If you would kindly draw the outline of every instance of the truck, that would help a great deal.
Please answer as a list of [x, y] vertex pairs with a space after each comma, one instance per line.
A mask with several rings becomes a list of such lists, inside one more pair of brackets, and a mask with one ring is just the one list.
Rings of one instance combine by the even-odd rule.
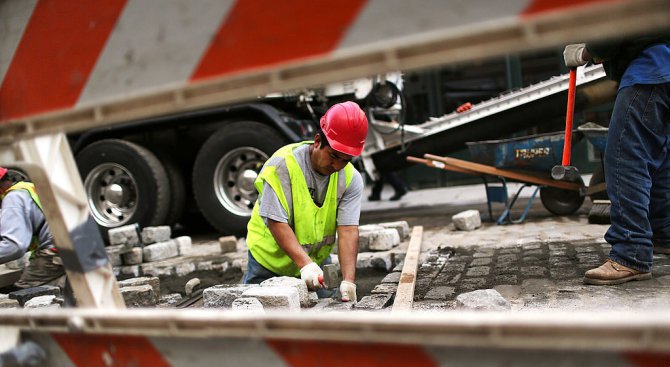
[[[157, 207], [147, 220], [177, 216], [169, 204], [180, 190], [170, 190], [181, 165], [191, 164], [210, 191], [195, 201], [200, 205], [232, 199], [226, 211], [248, 208], [244, 191], [258, 166], [273, 147], [291, 139], [309, 136], [306, 126], [311, 114], [295, 114], [281, 124], [261, 120], [271, 113], [280, 122], [288, 109], [274, 107], [267, 98], [251, 104], [239, 102], [279, 92], [312, 88], [356, 78], [560, 45], [668, 28], [670, 3], [664, 0], [473, 2], [346, 1], [338, 3], [290, 1], [280, 5], [249, 1], [155, 2], [139, 0], [113, 0], [97, 3], [60, 0], [23, 1], [11, 0], [0, 3], [0, 18], [9, 31], [3, 32], [0, 63], [0, 164], [20, 168], [34, 181], [80, 308], [33, 313], [17, 311], [0, 314], [6, 346], [28, 349], [35, 345], [52, 352], [60, 365], [115, 365], [179, 365], [197, 360], [204, 365], [248, 356], [256, 363], [270, 363], [265, 350], [287, 352], [284, 360], [296, 365], [315, 356], [309, 352], [334, 347], [360, 361], [367, 353], [387, 352], [398, 358], [411, 356], [416, 364], [432, 365], [425, 355], [460, 351], [475, 359], [488, 353], [471, 353], [477, 347], [496, 353], [544, 351], [557, 356], [569, 351], [591, 350], [590, 357], [613, 353], [621, 358], [653, 349], [661, 359], [668, 349], [662, 338], [670, 331], [667, 315], [608, 316], [595, 320], [587, 315], [427, 315], [357, 315], [335, 318], [325, 315], [256, 315], [199, 311], [125, 310], [96, 222], [95, 209], [110, 222], [132, 217], [113, 206], [132, 202], [133, 195], [155, 195]], [[109, 155], [123, 156], [127, 165], [144, 165], [130, 172], [91, 157]], [[194, 356], [192, 360], [168, 361], [156, 357], [178, 351]], [[377, 139], [369, 146], [381, 152], [404, 144]], [[605, 331], [616, 331], [609, 342], [591, 342]], [[220, 119], [222, 115], [256, 113], [256, 118]], [[372, 150], [364, 154], [363, 161], [382, 162]], [[430, 132], [444, 132], [460, 123], [442, 124]], [[142, 192], [123, 191], [133, 179]], [[213, 211], [204, 215], [212, 221], [227, 213]], [[192, 129], [201, 118], [209, 129]], [[171, 156], [176, 170], [166, 169]], [[86, 359], [87, 351], [94, 353], [96, 359]], [[222, 230], [234, 231], [225, 224], [218, 224]], [[426, 135], [425, 126], [415, 132]]]

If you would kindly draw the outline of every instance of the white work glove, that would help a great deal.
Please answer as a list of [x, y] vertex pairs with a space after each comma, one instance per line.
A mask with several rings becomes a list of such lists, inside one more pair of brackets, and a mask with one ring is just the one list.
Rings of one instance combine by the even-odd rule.
[[356, 285], [354, 283], [347, 281], [342, 281], [339, 288], [341, 295], [341, 300], [344, 302], [348, 302], [350, 301], [356, 303], [357, 301], [356, 289]]
[[586, 48], [584, 42], [579, 44], [571, 44], [566, 46], [563, 53], [565, 65], [569, 68], [575, 68], [586, 64], [589, 60], [584, 59], [584, 51]]
[[306, 284], [309, 290], [313, 290], [317, 289], [322, 288], [323, 285], [321, 283], [320, 278], [323, 279], [323, 272], [321, 268], [315, 263], [311, 262], [300, 269], [301, 278]]

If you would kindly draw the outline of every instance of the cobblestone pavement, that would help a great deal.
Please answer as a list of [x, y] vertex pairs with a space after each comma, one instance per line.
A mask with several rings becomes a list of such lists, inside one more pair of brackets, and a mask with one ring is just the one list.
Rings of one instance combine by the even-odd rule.
[[582, 284], [584, 271], [603, 264], [611, 247], [604, 241], [603, 236], [608, 226], [588, 224], [585, 214], [568, 217], [552, 217], [529, 219], [522, 224], [498, 226], [486, 222], [480, 229], [468, 232], [456, 231], [452, 226], [428, 228], [424, 230], [422, 261], [419, 268], [415, 291], [414, 310], [450, 310], [456, 308], [456, 297], [460, 294], [480, 289], [495, 289], [510, 303], [513, 311], [545, 309], [578, 310], [611, 310], [666, 309], [670, 304], [670, 257], [658, 254], [654, 258], [653, 279], [614, 286], [590, 286]]

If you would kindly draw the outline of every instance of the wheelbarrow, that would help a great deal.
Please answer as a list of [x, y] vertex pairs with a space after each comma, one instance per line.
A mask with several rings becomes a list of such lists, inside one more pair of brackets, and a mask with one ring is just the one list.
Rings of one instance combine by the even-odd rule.
[[[505, 210], [496, 222], [500, 224], [505, 222], [518, 223], [523, 221], [538, 191], [543, 205], [549, 212], [559, 216], [572, 214], [580, 208], [584, 201], [586, 188], [580, 177], [576, 182], [558, 181], [551, 178], [550, 171], [561, 159], [565, 134], [561, 132], [555, 132], [507, 139], [473, 142], [466, 143], [474, 162], [447, 157], [425, 154], [423, 158], [407, 157], [408, 161], [419, 163], [435, 168], [480, 176], [484, 180], [490, 217], [493, 221], [491, 202], [504, 202]], [[536, 186], [522, 215], [517, 219], [512, 219], [510, 214], [512, 207], [524, 188]], [[512, 199], [508, 200], [506, 184], [507, 180], [523, 183]], [[578, 141], [584, 136], [580, 131], [573, 131], [572, 141]], [[497, 180], [499, 185], [491, 184]]]

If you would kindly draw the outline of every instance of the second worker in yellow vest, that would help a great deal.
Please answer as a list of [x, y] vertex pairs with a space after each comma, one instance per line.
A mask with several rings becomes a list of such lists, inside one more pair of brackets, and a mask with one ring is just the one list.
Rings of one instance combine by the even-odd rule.
[[339, 262], [343, 279], [339, 288], [343, 301], [356, 302], [355, 272], [358, 249], [358, 226], [363, 188], [362, 176], [355, 170], [350, 161], [362, 153], [368, 128], [368, 123], [364, 113], [355, 102], [344, 102], [332, 106], [320, 120], [320, 129], [311, 141], [287, 145], [273, 154], [264, 165], [254, 184], [260, 195], [254, 207], [248, 227], [247, 244], [249, 248], [249, 264], [243, 280], [247, 284], [258, 283], [275, 276], [299, 276], [311, 291], [323, 287], [321, 266], [330, 261], [330, 254], [337, 236]]

